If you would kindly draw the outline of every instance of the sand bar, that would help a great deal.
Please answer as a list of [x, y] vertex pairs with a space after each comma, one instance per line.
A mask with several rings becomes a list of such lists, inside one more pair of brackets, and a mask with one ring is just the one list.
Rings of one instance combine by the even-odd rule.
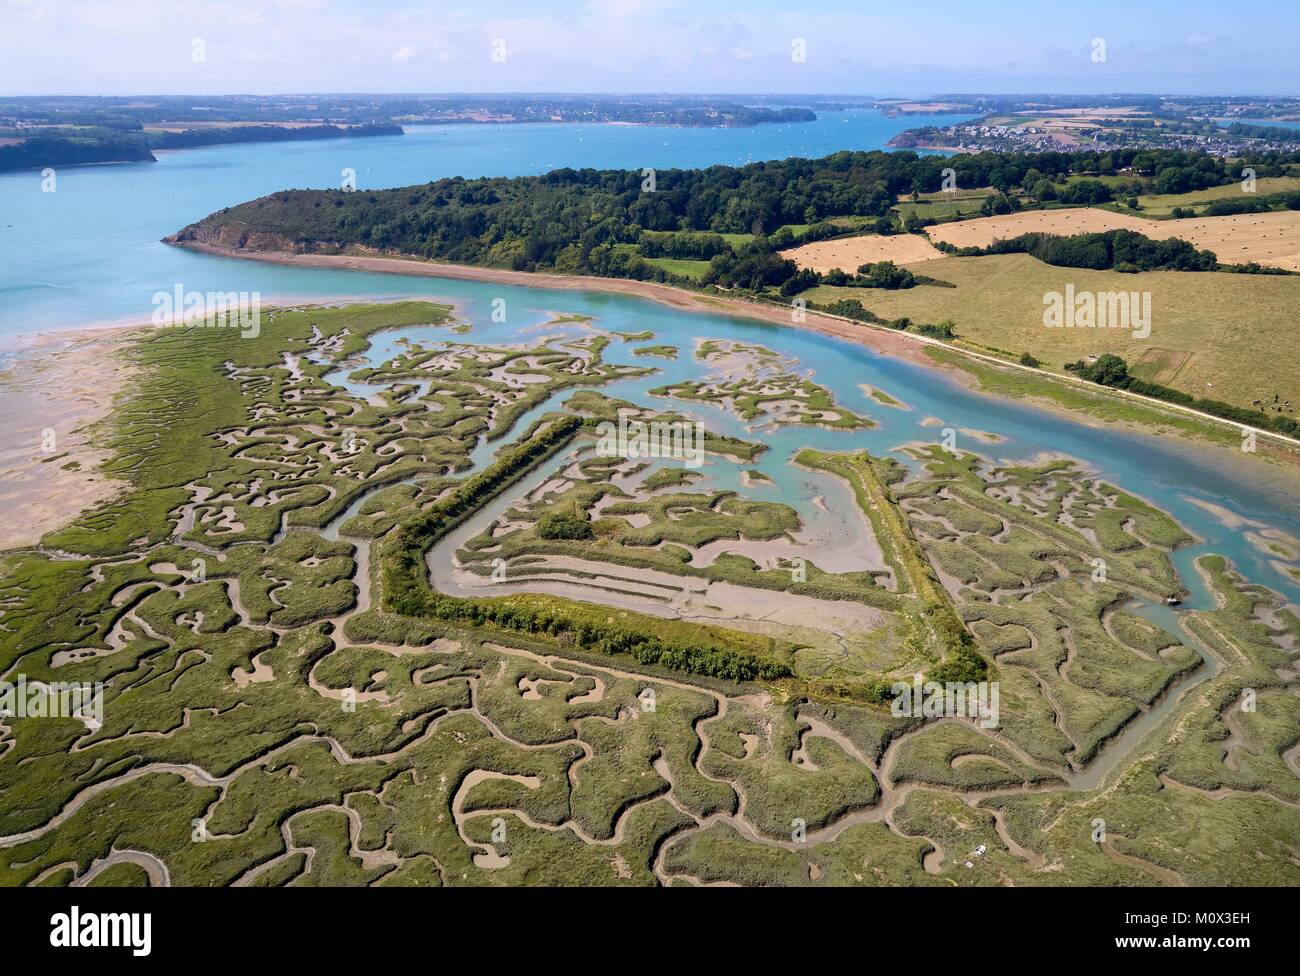
[[91, 427], [108, 414], [116, 397], [128, 382], [132, 370], [118, 357], [126, 337], [136, 329], [89, 329], [41, 334], [23, 344], [22, 351], [10, 367], [0, 373], [0, 414], [6, 418], [0, 430], [0, 509], [6, 516], [0, 523], [0, 550], [35, 545], [45, 533], [64, 526], [80, 513], [117, 494], [125, 484], [106, 478], [96, 470], [107, 457], [103, 439]]

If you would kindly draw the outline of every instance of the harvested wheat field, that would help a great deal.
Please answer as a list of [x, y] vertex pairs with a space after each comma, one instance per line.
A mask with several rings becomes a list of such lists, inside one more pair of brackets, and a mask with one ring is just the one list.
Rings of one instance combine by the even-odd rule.
[[1012, 238], [1025, 233], [1038, 232], [1066, 235], [1128, 229], [1155, 239], [1179, 237], [1202, 249], [1212, 250], [1224, 264], [1258, 263], [1290, 270], [1300, 270], [1300, 211], [1286, 211], [1155, 221], [1095, 208], [1075, 208], [1020, 213], [978, 218], [934, 226], [927, 231], [932, 240], [947, 242], [957, 247], [986, 247], [995, 240]]
[[1212, 250], [1223, 264], [1238, 264], [1252, 262], [1300, 272], [1300, 211], [1286, 211], [1179, 219], [1161, 222], [1158, 227], [1169, 232], [1160, 236], [1174, 236], [1187, 240], [1199, 248]]
[[1074, 208], [1026, 212], [978, 218], [935, 226], [928, 229], [930, 239], [947, 242], [957, 247], [986, 247], [998, 239], [1009, 239], [1030, 232], [1050, 233], [1064, 236], [1083, 233], [1096, 233], [1116, 229], [1127, 229], [1159, 238], [1174, 236], [1172, 231], [1164, 232], [1164, 224], [1132, 216], [1094, 208]]
[[945, 256], [923, 236], [916, 234], [905, 234], [884, 236], [872, 234], [811, 243], [783, 252], [784, 256], [795, 261], [800, 268], [810, 268], [822, 274], [836, 267], [852, 274], [862, 264], [888, 260], [900, 264], [911, 264], [940, 258]]

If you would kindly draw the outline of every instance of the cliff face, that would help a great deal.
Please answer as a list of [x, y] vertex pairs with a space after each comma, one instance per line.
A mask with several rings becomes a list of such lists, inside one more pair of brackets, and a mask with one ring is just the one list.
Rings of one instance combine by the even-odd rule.
[[279, 234], [248, 229], [242, 222], [222, 223], [213, 218], [206, 219], [190, 225], [163, 239], [164, 243], [180, 246], [204, 246], [230, 251], [259, 252], [313, 252], [319, 250], [335, 250], [332, 246], [322, 249], [308, 243], [301, 243]]

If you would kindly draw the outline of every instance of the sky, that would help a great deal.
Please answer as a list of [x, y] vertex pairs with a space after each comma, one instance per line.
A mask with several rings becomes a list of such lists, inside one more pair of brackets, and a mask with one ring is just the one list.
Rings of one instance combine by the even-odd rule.
[[396, 0], [0, 0], [0, 94], [173, 94], [331, 92], [630, 92], [922, 95], [945, 92], [1035, 93], [1300, 94], [1300, 1], [1256, 0], [1246, 4], [1184, 0], [938, 0], [884, 3], [867, 0], [478, 0], [463, 2]]

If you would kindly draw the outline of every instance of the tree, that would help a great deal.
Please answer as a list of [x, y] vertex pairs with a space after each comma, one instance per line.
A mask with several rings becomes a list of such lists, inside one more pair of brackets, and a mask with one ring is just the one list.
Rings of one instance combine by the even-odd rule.
[[1110, 188], [1103, 182], [1093, 179], [1082, 179], [1068, 185], [1059, 193], [1059, 198], [1062, 202], [1075, 205], [1093, 205], [1110, 201], [1113, 197]]
[[867, 287], [873, 287], [893, 290], [913, 287], [916, 283], [915, 277], [908, 269], [898, 267], [893, 261], [882, 261], [863, 265], [858, 268], [858, 273], [863, 279], [862, 284]]
[[1073, 363], [1066, 364], [1065, 369], [1075, 372], [1082, 378], [1109, 387], [1125, 388], [1130, 380], [1125, 360], [1118, 356], [1108, 353], [1102, 355], [1090, 363], [1080, 360]]
[[985, 197], [981, 205], [981, 213], [987, 216], [1006, 214], [1014, 212], [1017, 208], [1013, 199], [1003, 192], [999, 192], [994, 194], [990, 194]]
[[821, 280], [821, 276], [811, 268], [804, 268], [782, 283], [779, 290], [782, 296], [790, 297], [817, 286]]
[[929, 337], [941, 339], [951, 339], [955, 337], [955, 323], [949, 318], [936, 323], [928, 323], [917, 326], [917, 331], [921, 334]]

